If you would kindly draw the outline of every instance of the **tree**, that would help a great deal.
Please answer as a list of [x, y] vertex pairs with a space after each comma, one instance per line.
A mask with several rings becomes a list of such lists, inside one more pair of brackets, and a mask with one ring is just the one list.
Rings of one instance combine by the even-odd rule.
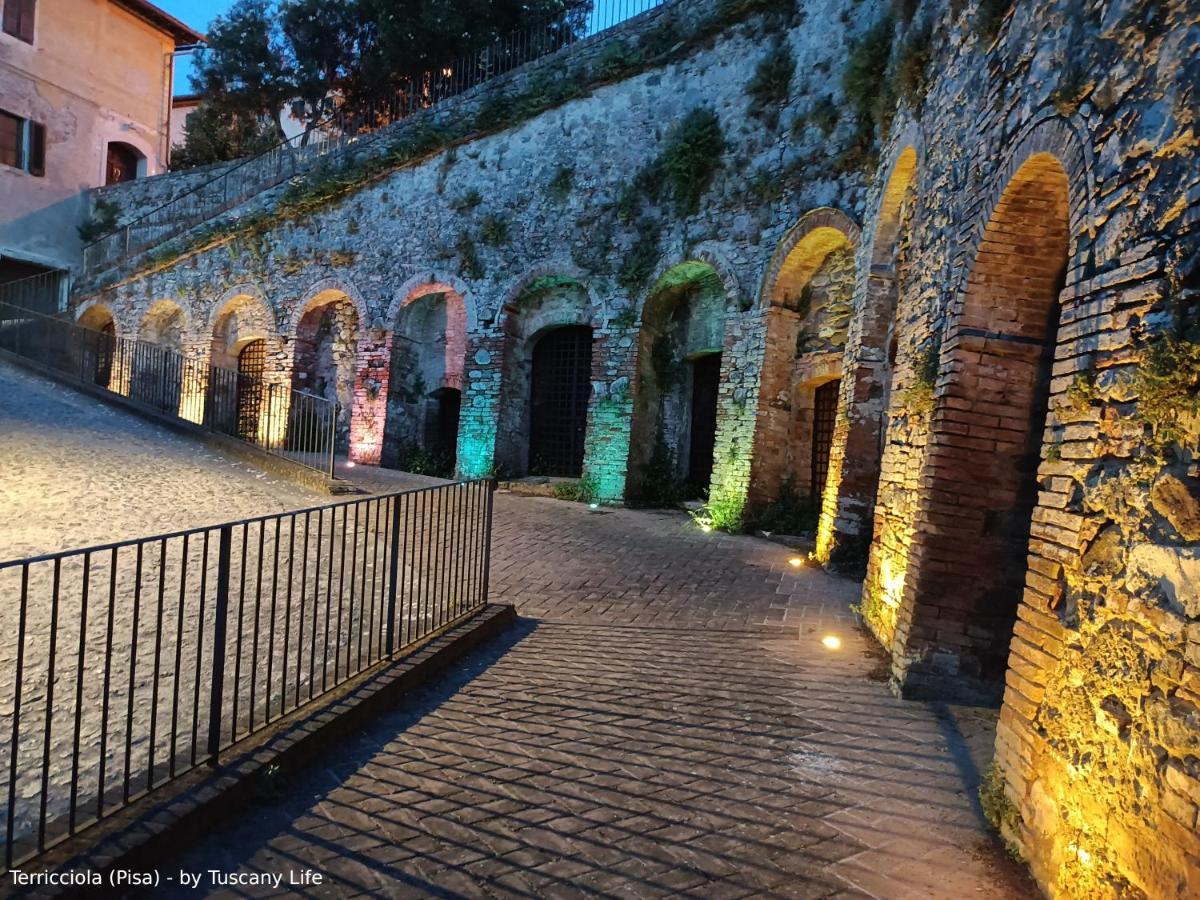
[[186, 119], [184, 127], [184, 143], [172, 148], [171, 164], [174, 169], [183, 169], [257, 155], [266, 151], [278, 143], [275, 125], [253, 116], [223, 107], [206, 98]]
[[260, 142], [259, 122], [273, 122], [275, 141], [284, 141], [283, 114], [288, 107], [305, 124], [302, 146], [317, 127], [335, 113], [370, 117], [371, 128], [387, 120], [377, 111], [415, 81], [421, 85], [421, 103], [432, 92], [424, 77], [518, 30], [543, 27], [559, 41], [582, 35], [591, 3], [570, 0], [276, 0], [238, 0], [226, 15], [216, 17], [208, 31], [207, 45], [198, 55], [191, 85], [204, 98], [203, 115], [189, 134], [176, 162], [226, 159]]

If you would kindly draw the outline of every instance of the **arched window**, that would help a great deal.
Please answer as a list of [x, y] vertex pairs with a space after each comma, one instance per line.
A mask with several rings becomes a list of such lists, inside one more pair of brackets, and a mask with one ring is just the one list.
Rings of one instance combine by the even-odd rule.
[[106, 185], [114, 184], [133, 180], [143, 173], [142, 165], [145, 159], [144, 155], [134, 147], [126, 143], [120, 142], [109, 142], [107, 151], [106, 172]]

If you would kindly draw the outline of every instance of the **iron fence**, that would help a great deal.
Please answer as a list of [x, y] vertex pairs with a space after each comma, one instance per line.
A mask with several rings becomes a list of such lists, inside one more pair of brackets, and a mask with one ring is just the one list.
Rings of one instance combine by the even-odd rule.
[[0, 660], [0, 734], [0, 770], [6, 778], [4, 869], [11, 869], [203, 764], [217, 764], [223, 752], [351, 679], [469, 616], [487, 602], [493, 483], [483, 480], [454, 483], [197, 529], [0, 563], [0, 619], [10, 639]]
[[69, 297], [70, 278], [66, 271], [54, 270], [0, 283], [0, 301], [48, 315], [56, 315], [67, 308]]
[[177, 351], [148, 342], [124, 338], [0, 301], [0, 348], [90, 384], [128, 398], [161, 413], [194, 423], [333, 476], [339, 405], [326, 398], [294, 390], [287, 384], [274, 383], [261, 376], [252, 376], [187, 357]]
[[572, 5], [559, 16], [512, 33], [441, 68], [410, 79], [382, 97], [344, 105], [304, 135], [283, 142], [263, 154], [245, 160], [161, 206], [125, 224], [84, 247], [84, 268], [90, 272], [99, 271], [176, 235], [239, 204], [253, 196], [317, 166], [335, 168], [341, 163], [346, 151], [382, 129], [534, 61], [554, 53], [586, 37], [598, 35], [670, 0], [588, 0]]

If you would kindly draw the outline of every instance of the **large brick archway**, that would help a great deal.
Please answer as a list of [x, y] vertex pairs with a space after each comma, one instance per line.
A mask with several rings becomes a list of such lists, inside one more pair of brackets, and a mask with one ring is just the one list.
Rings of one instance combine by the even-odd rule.
[[[1006, 187], [984, 231], [964, 291], [961, 310], [949, 323], [941, 348], [937, 392], [921, 484], [922, 496], [909, 558], [890, 567], [906, 573], [894, 624], [894, 669], [907, 695], [999, 699], [1012, 629], [1024, 585], [1031, 519], [1037, 500], [1037, 469], [1041, 453], [1059, 316], [1058, 302], [1068, 261], [1069, 225], [1068, 177], [1061, 163], [1049, 153], [1034, 153], [1020, 167]], [[887, 555], [889, 548], [875, 547], [876, 554]]]
[[387, 406], [383, 434], [382, 464], [407, 470], [448, 476], [454, 472], [458, 429], [458, 416], [464, 383], [467, 343], [467, 313], [462, 294], [448, 283], [431, 282], [411, 289], [388, 327], [392, 331], [388, 348]]
[[[697, 370], [703, 382], [707, 366], [717, 362], [724, 350], [726, 293], [724, 282], [710, 263], [694, 260], [671, 267], [657, 280], [643, 307], [638, 344], [633, 410], [630, 426], [630, 444], [626, 496], [637, 505], [672, 505], [687, 493], [706, 489], [715, 469], [701, 470], [702, 462], [713, 463], [718, 413], [715, 395], [712, 399], [711, 420], [696, 416], [697, 402], [704, 406], [708, 396], [696, 397]], [[706, 474], [703, 486], [696, 476]]]
[[819, 504], [820, 486], [814, 458], [828, 453], [827, 435], [822, 432], [816, 447], [817, 397], [839, 390], [835, 383], [842, 375], [842, 361], [855, 284], [854, 254], [860, 231], [850, 218], [836, 209], [818, 209], [807, 214], [786, 234], [769, 266], [762, 290], [767, 324], [748, 496], [749, 513], [755, 517], [775, 504], [779, 508]]
[[860, 272], [856, 289], [855, 322], [850, 337], [838, 408], [839, 412], [830, 453], [829, 472], [819, 521], [816, 552], [818, 559], [853, 572], [861, 572], [873, 522], [895, 357], [896, 319], [904, 275], [902, 253], [913, 218], [918, 159], [915, 147], [908, 145], [896, 157], [881, 196], [874, 235], [865, 255], [866, 269]]

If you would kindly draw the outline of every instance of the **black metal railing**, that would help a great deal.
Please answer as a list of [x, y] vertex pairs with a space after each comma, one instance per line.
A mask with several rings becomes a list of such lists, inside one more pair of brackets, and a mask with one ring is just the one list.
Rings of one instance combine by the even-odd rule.
[[544, 58], [584, 38], [598, 35], [670, 0], [588, 0], [573, 5], [557, 17], [516, 31], [488, 46], [438, 69], [410, 79], [381, 98], [342, 106], [307, 133], [288, 140], [258, 156], [246, 159], [155, 209], [125, 224], [84, 247], [84, 270], [98, 272], [178, 234], [314, 166], [337, 167], [345, 150], [373, 133], [529, 63]]
[[69, 298], [70, 282], [69, 272], [59, 270], [52, 270], [0, 283], [0, 302], [7, 302], [17, 306], [51, 316], [57, 315], [67, 308]]
[[479, 479], [8, 562], [0, 562], [0, 619], [7, 646], [0, 660], [0, 766], [6, 809], [3, 869], [11, 869], [198, 766], [217, 763], [223, 752], [351, 679], [470, 615], [487, 603], [493, 484]]
[[49, 316], [0, 300], [0, 348], [87, 383], [133, 400], [143, 406], [244, 441], [270, 453], [333, 476], [339, 406], [335, 402], [258, 376], [254, 377], [188, 357], [172, 349], [77, 325], [63, 318]]

